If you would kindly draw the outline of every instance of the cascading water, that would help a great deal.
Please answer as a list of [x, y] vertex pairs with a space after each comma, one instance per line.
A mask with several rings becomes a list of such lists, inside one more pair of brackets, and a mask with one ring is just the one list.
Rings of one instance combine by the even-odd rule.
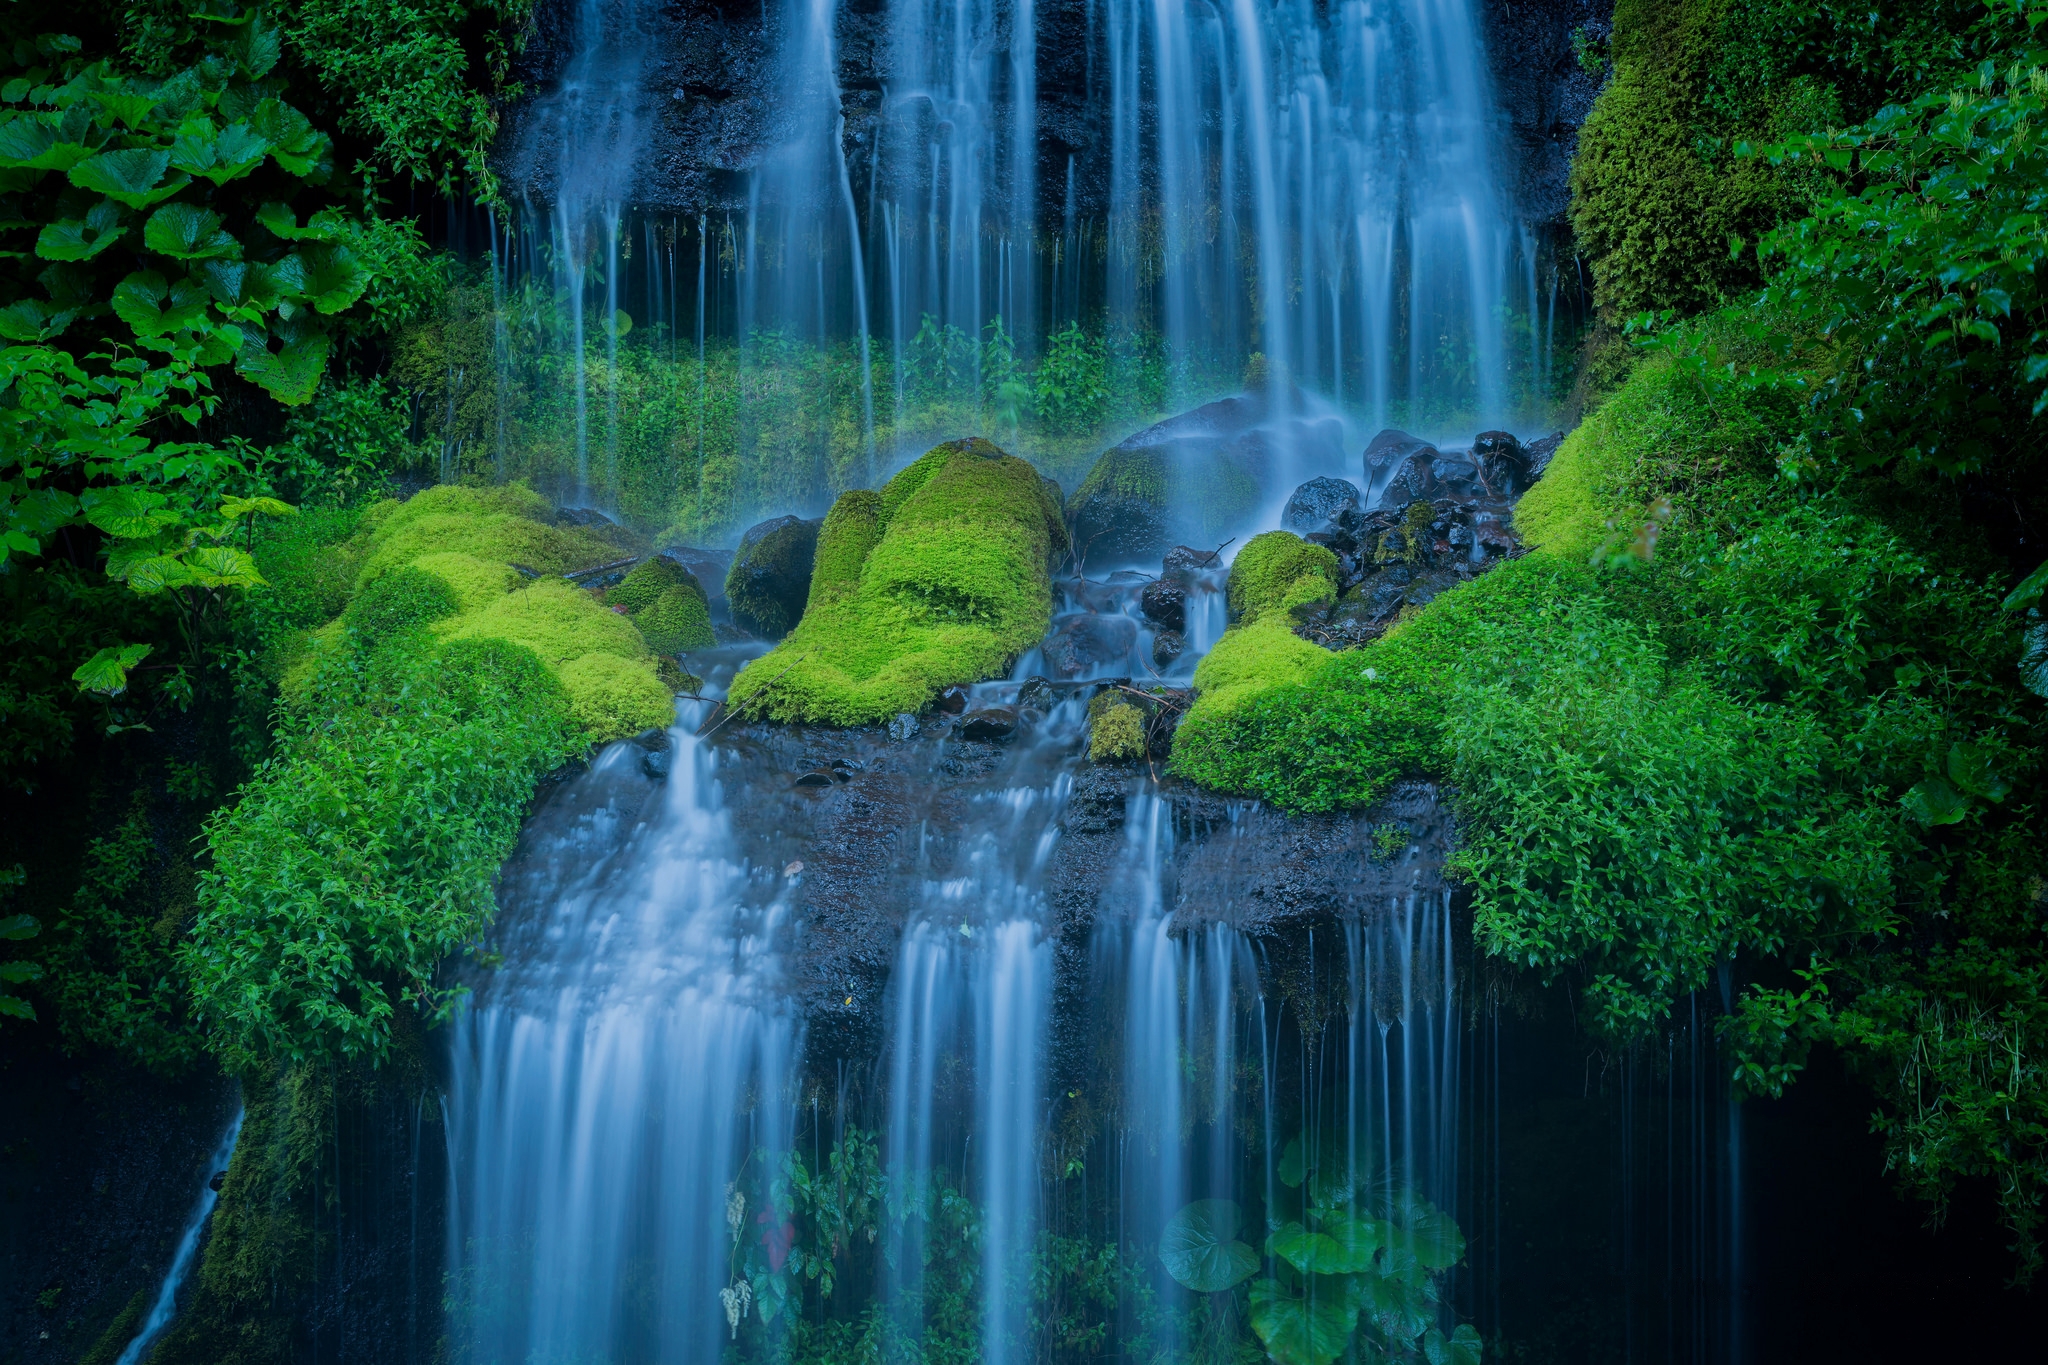
[[505, 968], [486, 976], [455, 1030], [449, 1108], [451, 1174], [449, 1259], [457, 1288], [456, 1328], [478, 1360], [711, 1359], [719, 1347], [718, 1294], [730, 1281], [727, 1182], [751, 1152], [787, 1149], [794, 1103], [786, 1088], [797, 1027], [777, 1001], [774, 945], [789, 886], [780, 870], [749, 868], [736, 853], [722, 802], [717, 754], [678, 726], [673, 776], [651, 799], [624, 745], [531, 828], [506, 889]]
[[218, 1198], [218, 1181], [231, 1160], [245, 1118], [244, 1111], [238, 1106], [208, 1161], [199, 1195], [182, 1229], [172, 1257], [146, 1319], [116, 1359], [116, 1365], [138, 1365], [176, 1314], [178, 1297], [197, 1258], [200, 1241]]

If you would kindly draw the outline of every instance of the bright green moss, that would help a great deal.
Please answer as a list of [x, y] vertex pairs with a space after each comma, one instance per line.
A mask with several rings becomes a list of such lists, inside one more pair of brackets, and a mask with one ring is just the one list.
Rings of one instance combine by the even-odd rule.
[[557, 670], [569, 697], [570, 717], [598, 741], [618, 738], [651, 728], [664, 728], [674, 722], [674, 703], [672, 691], [661, 683], [651, 660], [632, 661], [613, 655], [593, 653], [566, 662]]
[[413, 567], [437, 577], [453, 592], [460, 611], [469, 612], [480, 610], [516, 587], [521, 581], [520, 575], [506, 564], [455, 551], [424, 554], [411, 562]]
[[1121, 699], [1121, 694], [1105, 691], [1090, 702], [1089, 756], [1092, 762], [1104, 762], [1139, 759], [1145, 756], [1147, 747], [1145, 715], [1141, 707]]
[[[857, 591], [863, 565], [881, 539], [891, 510], [883, 495], [871, 490], [849, 490], [838, 497], [821, 528], [814, 561], [808, 609]], [[932, 471], [928, 465], [910, 480], [920, 489]], [[911, 467], [915, 469], [932, 458], [927, 454]], [[905, 492], [897, 501], [897, 508], [909, 494]], [[897, 480], [892, 480], [890, 487], [897, 490]], [[898, 480], [912, 472], [907, 468]]]
[[488, 562], [523, 565], [544, 574], [566, 573], [618, 557], [618, 549], [610, 539], [582, 528], [551, 526], [539, 519], [551, 514], [547, 503], [522, 485], [479, 488], [445, 485], [427, 489], [386, 513], [373, 509], [359, 535], [370, 547], [358, 579], [360, 585], [397, 564], [414, 562], [428, 554], [458, 552]]
[[483, 610], [459, 619], [447, 633], [450, 638], [498, 638], [527, 646], [552, 667], [591, 654], [606, 654], [629, 660], [644, 659], [648, 651], [629, 619], [602, 606], [588, 593], [560, 579], [540, 579], [524, 589], [499, 598]]
[[1232, 616], [1247, 622], [1275, 607], [1284, 612], [1312, 603], [1334, 600], [1340, 571], [1335, 555], [1326, 547], [1315, 545], [1288, 531], [1274, 531], [1255, 536], [1234, 559], [1228, 585], [1228, 598]]
[[688, 650], [710, 648], [716, 641], [702, 593], [682, 584], [671, 587], [632, 619], [651, 650], [660, 655], [673, 656]]
[[365, 641], [378, 641], [405, 629], [428, 624], [457, 613], [461, 607], [453, 590], [442, 578], [407, 564], [383, 574], [367, 583], [349, 604], [343, 618], [349, 628]]
[[[873, 523], [868, 499], [842, 499], [820, 540], [819, 557], [829, 562], [825, 589], [814, 586], [809, 608], [793, 633], [773, 652], [749, 665], [734, 682], [730, 695], [777, 719], [853, 724], [877, 721], [901, 711], [919, 712], [942, 687], [994, 676], [1042, 637], [1050, 618], [1049, 557], [1065, 543], [1058, 509], [1033, 467], [978, 439], [939, 446], [897, 476], [883, 492]], [[880, 536], [861, 560], [857, 583], [847, 573], [859, 545], [878, 530]]]
[[1070, 506], [1078, 508], [1097, 494], [1107, 492], [1121, 499], [1133, 499], [1164, 508], [1171, 494], [1171, 472], [1165, 452], [1156, 448], [1129, 450], [1117, 447], [1104, 452], [1072, 495]]
[[651, 606], [672, 588], [682, 588], [693, 593], [701, 601], [705, 600], [704, 590], [691, 572], [673, 559], [657, 555], [644, 560], [633, 568], [620, 583], [606, 593], [605, 600], [611, 605], [624, 607], [628, 613], [636, 615]]

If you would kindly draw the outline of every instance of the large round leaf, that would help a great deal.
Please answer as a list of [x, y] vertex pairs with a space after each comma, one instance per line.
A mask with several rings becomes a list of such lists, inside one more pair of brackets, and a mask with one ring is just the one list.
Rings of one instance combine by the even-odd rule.
[[1378, 1220], [1357, 1218], [1342, 1214], [1324, 1216], [1321, 1229], [1336, 1250], [1324, 1272], [1351, 1274], [1365, 1271], [1373, 1267], [1375, 1254], [1386, 1242], [1391, 1230], [1390, 1225]]
[[1371, 1262], [1371, 1251], [1367, 1252], [1362, 1262], [1343, 1244], [1322, 1232], [1304, 1229], [1300, 1224], [1289, 1222], [1269, 1239], [1268, 1250], [1306, 1274], [1345, 1274], [1368, 1268]]
[[1161, 1237], [1160, 1258], [1171, 1276], [1182, 1285], [1197, 1292], [1212, 1293], [1230, 1289], [1257, 1269], [1258, 1257], [1251, 1247], [1235, 1239], [1241, 1225], [1241, 1211], [1232, 1201], [1211, 1199], [1192, 1202], [1171, 1217]]
[[1431, 1271], [1444, 1269], [1456, 1263], [1464, 1254], [1464, 1239], [1454, 1220], [1441, 1211], [1427, 1204], [1419, 1203], [1407, 1211], [1403, 1226], [1393, 1231], [1388, 1244], [1409, 1252], [1422, 1267]]
[[1461, 1324], [1448, 1340], [1434, 1327], [1423, 1338], [1423, 1354], [1430, 1365], [1481, 1365], [1484, 1347], [1476, 1330], [1471, 1324]]
[[1436, 1322], [1436, 1302], [1427, 1280], [1419, 1283], [1395, 1276], [1368, 1274], [1357, 1278], [1363, 1301], [1363, 1310], [1368, 1321], [1391, 1342], [1404, 1348]]
[[1251, 1324], [1273, 1360], [1282, 1365], [1328, 1365], [1346, 1350], [1359, 1310], [1358, 1284], [1349, 1277], [1315, 1276], [1301, 1289], [1270, 1277], [1254, 1281], [1249, 1291]]

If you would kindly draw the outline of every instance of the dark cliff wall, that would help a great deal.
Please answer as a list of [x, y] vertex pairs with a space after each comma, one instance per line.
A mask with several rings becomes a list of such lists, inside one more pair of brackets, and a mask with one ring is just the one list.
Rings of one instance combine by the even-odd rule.
[[[775, 55], [783, 44], [783, 8], [701, 0], [611, 0], [614, 16], [633, 14], [644, 35], [645, 60], [637, 119], [645, 130], [631, 198], [642, 209], [687, 216], [743, 210], [747, 202], [746, 176], [775, 138], [785, 99]], [[1584, 24], [1604, 36], [1613, 0], [1478, 0], [1502, 119], [1502, 173], [1526, 221], [1550, 226], [1564, 223], [1569, 159], [1600, 80], [1579, 65], [1571, 35]], [[1040, 0], [1036, 6], [1040, 223], [1056, 223], [1065, 209], [1068, 159], [1074, 158], [1075, 212], [1085, 216], [1105, 210], [1109, 152], [1106, 37], [1097, 7], [1088, 0]], [[548, 203], [560, 174], [562, 151], [545, 113], [575, 52], [580, 0], [542, 0], [517, 76], [529, 94], [507, 112], [498, 158], [513, 194]], [[849, 161], [863, 162], [876, 136], [883, 85], [894, 80], [883, 0], [842, 0], [834, 29]], [[996, 44], [1007, 45], [1010, 5], [998, 0]]]

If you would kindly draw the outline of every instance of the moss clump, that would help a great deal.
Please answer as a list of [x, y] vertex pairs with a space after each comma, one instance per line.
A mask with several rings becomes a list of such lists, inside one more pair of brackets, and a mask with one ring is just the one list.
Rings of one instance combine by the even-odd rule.
[[429, 554], [458, 552], [486, 562], [523, 565], [544, 574], [561, 574], [618, 557], [618, 547], [608, 538], [582, 528], [550, 526], [541, 519], [551, 515], [546, 501], [519, 484], [478, 488], [445, 485], [427, 489], [388, 510], [373, 509], [365, 518], [365, 537], [370, 549], [359, 573], [359, 585], [398, 565], [412, 563]]
[[1325, 547], [1307, 542], [1290, 531], [1271, 531], [1255, 537], [1244, 546], [1233, 562], [1227, 590], [1231, 613], [1241, 621], [1249, 621], [1274, 608], [1284, 611], [1335, 599], [1340, 571], [1335, 555]]
[[620, 583], [605, 594], [605, 601], [611, 605], [622, 607], [630, 614], [636, 615], [651, 606], [671, 588], [682, 588], [692, 592], [701, 600], [707, 600], [703, 589], [693, 574], [681, 564], [665, 556], [657, 555], [644, 560], [633, 568]]
[[653, 660], [629, 660], [606, 654], [593, 653], [568, 661], [557, 670], [569, 695], [571, 718], [591, 734], [612, 737], [633, 734], [646, 729], [666, 727], [674, 722], [673, 691], [661, 682]]
[[879, 495], [864, 491], [842, 495], [820, 536], [816, 557], [825, 572], [813, 582], [809, 606], [795, 631], [781, 646], [743, 671], [730, 689], [749, 709], [776, 719], [861, 724], [923, 709], [940, 688], [994, 676], [1042, 637], [1050, 618], [1050, 557], [1066, 543], [1058, 510], [1032, 466], [979, 439], [940, 445], [897, 475]]
[[762, 637], [779, 638], [787, 634], [802, 616], [809, 593], [820, 523], [787, 516], [756, 525], [745, 534], [728, 572], [725, 592], [734, 622]]
[[649, 648], [659, 655], [674, 656], [688, 650], [708, 648], [716, 642], [703, 595], [682, 585], [668, 589], [651, 604], [631, 618], [640, 631]]
[[1104, 692], [1092, 699], [1089, 707], [1090, 727], [1089, 757], [1094, 763], [1143, 759], [1147, 748], [1145, 713], [1141, 707], [1125, 700], [1116, 692]]
[[368, 640], [380, 640], [405, 629], [424, 625], [458, 613], [461, 605], [455, 592], [443, 578], [407, 564], [371, 580], [353, 599], [342, 617], [349, 627]]
[[449, 638], [497, 638], [528, 646], [549, 665], [557, 666], [589, 654], [606, 654], [631, 661], [646, 658], [646, 648], [629, 620], [599, 605], [591, 595], [560, 579], [540, 579], [524, 589], [501, 597], [479, 612], [462, 618], [448, 633]]
[[442, 580], [454, 594], [460, 612], [471, 612], [481, 609], [519, 585], [522, 577], [506, 563], [494, 562], [461, 552], [445, 551], [420, 556], [412, 562], [412, 567], [435, 576]]

